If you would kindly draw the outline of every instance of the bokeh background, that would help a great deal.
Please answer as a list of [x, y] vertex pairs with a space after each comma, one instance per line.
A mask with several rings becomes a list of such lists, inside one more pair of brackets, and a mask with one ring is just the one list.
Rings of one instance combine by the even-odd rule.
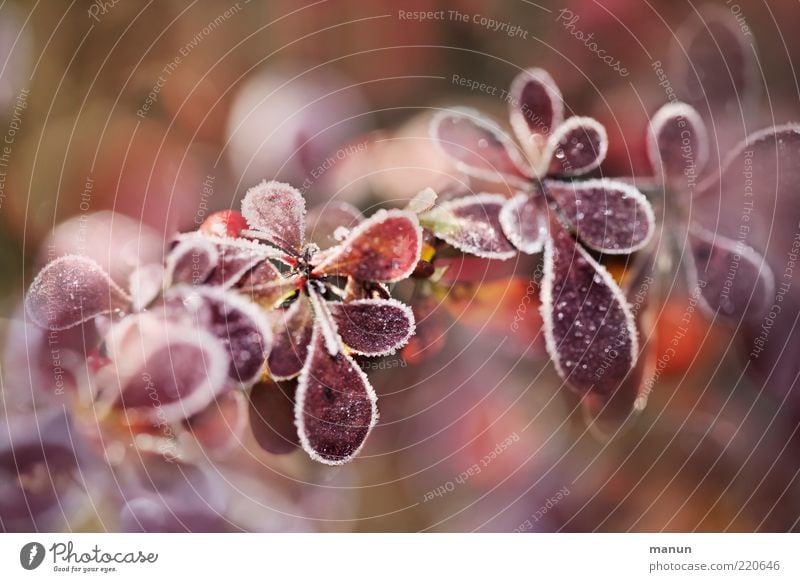
[[[124, 430], [99, 440], [90, 413], [69, 408], [66, 398], [84, 354], [62, 353], [55, 373], [45, 334], [26, 323], [19, 306], [25, 288], [46, 260], [67, 252], [86, 252], [122, 279], [136, 264], [161, 255], [164, 241], [177, 231], [193, 230], [212, 211], [237, 207], [245, 189], [264, 178], [290, 181], [314, 204], [343, 199], [366, 211], [403, 204], [419, 190], [466, 191], [476, 188], [437, 154], [426, 134], [429, 115], [446, 105], [472, 105], [506, 124], [505, 90], [519, 70], [536, 65], [549, 71], [562, 89], [569, 113], [594, 116], [608, 128], [611, 145], [603, 176], [644, 176], [650, 173], [644, 146], [649, 117], [671, 96], [696, 97], [679, 72], [688, 34], [698, 33], [736, 91], [735, 103], [700, 100], [712, 125], [717, 162], [742, 136], [771, 125], [800, 121], [798, 2], [650, 0], [365, 1], [213, 0], [7, 0], [0, 5], [0, 293], [2, 313], [2, 412], [0, 416], [0, 530], [451, 531], [783, 531], [800, 529], [800, 394], [797, 389], [799, 284], [793, 285], [771, 331], [769, 350], [754, 361], [748, 345], [761, 321], [722, 326], [694, 309], [676, 268], [658, 271], [641, 327], [656, 374], [645, 387], [648, 404], [633, 417], [612, 413], [592, 422], [591, 407], [570, 392], [546, 361], [538, 314], [537, 259], [519, 259], [497, 273], [475, 268], [468, 280], [442, 281], [417, 316], [422, 325], [412, 348], [367, 368], [380, 399], [381, 419], [361, 456], [349, 465], [332, 468], [314, 464], [301, 451], [279, 457], [260, 450], [237, 400], [210, 436], [227, 447], [198, 449], [180, 467], [140, 453], [142, 443]], [[751, 244], [765, 254], [780, 278], [800, 226], [800, 171], [776, 165], [781, 186], [766, 183]], [[719, 198], [694, 208], [687, 199], [654, 198], [661, 213], [688, 204], [711, 230], [726, 232], [730, 202]], [[718, 20], [730, 22], [745, 44], [742, 53], [730, 53], [706, 24]], [[681, 337], [674, 355], [662, 357], [676, 333]], [[602, 62], [598, 49], [617, 64]]]

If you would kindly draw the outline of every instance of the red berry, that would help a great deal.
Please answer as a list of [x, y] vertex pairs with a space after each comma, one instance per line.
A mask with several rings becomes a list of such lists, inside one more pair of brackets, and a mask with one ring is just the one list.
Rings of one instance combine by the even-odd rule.
[[240, 236], [241, 232], [248, 228], [247, 222], [239, 211], [231, 210], [224, 210], [216, 212], [208, 217], [202, 224], [199, 230], [203, 233], [211, 236], [224, 237], [230, 237], [234, 238]]

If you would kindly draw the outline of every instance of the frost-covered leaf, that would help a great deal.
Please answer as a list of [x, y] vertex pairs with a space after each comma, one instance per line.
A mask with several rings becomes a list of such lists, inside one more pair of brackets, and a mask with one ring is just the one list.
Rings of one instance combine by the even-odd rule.
[[343, 352], [331, 357], [325, 346], [325, 342], [319, 327], [315, 326], [309, 356], [299, 378], [295, 406], [295, 420], [301, 444], [312, 459], [331, 465], [338, 465], [350, 461], [362, 448], [366, 438], [378, 419], [377, 397], [365, 374], [351, 358]]
[[334, 247], [314, 269], [315, 274], [325, 274], [341, 276], [350, 276], [363, 281], [392, 282], [401, 280], [409, 276], [414, 269], [420, 257], [422, 242], [422, 233], [416, 215], [407, 211], [395, 210], [381, 210], [355, 228], [350, 234], [338, 247]]
[[342, 240], [337, 237], [342, 233], [346, 233], [357, 226], [364, 218], [359, 210], [347, 202], [334, 201], [312, 208], [307, 215], [306, 237], [308, 241], [318, 245], [320, 249], [326, 249], [336, 245]]
[[367, 299], [354, 301], [347, 303], [330, 303], [329, 306], [342, 341], [354, 352], [362, 355], [373, 356], [387, 355], [404, 346], [414, 332], [414, 318], [410, 308], [396, 300]]
[[107, 384], [101, 381], [101, 388], [116, 395], [118, 405], [132, 412], [136, 411], [153, 423], [173, 422], [194, 415], [204, 408], [225, 388], [229, 357], [222, 342], [206, 330], [191, 328], [147, 312], [131, 316], [113, 326], [105, 342], [112, 364]]
[[258, 378], [271, 348], [272, 342], [272, 335], [263, 312], [253, 303], [233, 292], [226, 292], [219, 289], [202, 287], [198, 288], [176, 287], [165, 295], [164, 303], [168, 316], [186, 325], [190, 325], [200, 330], [206, 330], [218, 338], [227, 349], [230, 360], [228, 375], [234, 381], [246, 384]]
[[638, 351], [638, 340], [634, 319], [624, 295], [605, 268], [599, 264], [555, 221], [551, 221], [551, 235], [545, 246], [545, 270], [541, 293], [541, 307], [547, 349], [559, 374], [577, 391], [609, 394], [618, 388], [636, 362]]
[[585, 181], [567, 182], [546, 181], [545, 186], [549, 195], [556, 203], [576, 234], [585, 244], [594, 249], [609, 254], [626, 254], [638, 250], [647, 244], [655, 227], [655, 217], [650, 203], [637, 189], [624, 183], [608, 179], [594, 179]]
[[507, 201], [501, 211], [499, 217], [503, 233], [516, 248], [525, 253], [532, 254], [541, 252], [548, 233], [548, 211], [544, 202], [541, 198], [524, 192], [515, 195], [512, 199]]
[[420, 214], [429, 210], [435, 205], [438, 195], [434, 189], [429, 187], [417, 193], [409, 202], [406, 207], [406, 209], [417, 214]]
[[160, 264], [155, 263], [140, 266], [132, 272], [129, 278], [129, 290], [131, 297], [133, 311], [140, 311], [145, 308], [154, 301], [161, 291], [164, 283], [165, 275], [165, 267]]
[[705, 125], [699, 114], [690, 106], [683, 103], [669, 103], [658, 110], [651, 120], [648, 138], [648, 154], [650, 162], [656, 176], [663, 179], [675, 189], [688, 190], [690, 184], [696, 183], [699, 175], [708, 160], [709, 152], [709, 143]]
[[67, 255], [54, 260], [44, 267], [32, 283], [25, 300], [26, 311], [36, 325], [51, 330], [61, 330], [76, 326], [97, 316], [127, 309], [131, 300], [125, 293], [94, 260], [79, 255]]
[[537, 67], [523, 71], [517, 75], [511, 84], [509, 106], [510, 120], [517, 137], [535, 161], [540, 155], [548, 134], [563, 121], [563, 98], [555, 82], [547, 72]]
[[496, 182], [508, 182], [518, 186], [526, 185], [530, 177], [526, 164], [516, 146], [498, 126], [474, 110], [462, 108], [443, 110], [436, 114], [431, 122], [430, 133], [435, 142], [454, 163], [457, 169], [471, 176]]
[[592, 118], [584, 117], [570, 117], [550, 134], [545, 155], [542, 159], [542, 164], [549, 164], [545, 171], [550, 175], [576, 176], [589, 172], [600, 166], [606, 156], [608, 148], [608, 138], [605, 128], [598, 122]]
[[199, 285], [205, 282], [217, 266], [219, 259], [219, 254], [214, 244], [207, 237], [193, 236], [184, 238], [171, 250], [166, 260], [166, 273], [170, 284], [180, 284]]
[[688, 277], [690, 282], [690, 291], [699, 290], [702, 305], [712, 317], [717, 316], [726, 318], [736, 323], [747, 314], [760, 315], [774, 297], [775, 286], [773, 273], [763, 257], [747, 245], [708, 231], [695, 225], [689, 233], [689, 241], [691, 260], [687, 262]]
[[516, 249], [504, 235], [500, 219], [500, 213], [506, 203], [506, 198], [498, 194], [481, 193], [471, 196], [446, 201], [421, 217], [423, 224], [433, 232], [436, 237], [440, 238], [452, 246], [466, 253], [481, 257], [506, 260], [516, 255]]
[[292, 248], [299, 249], [303, 242], [305, 228], [304, 224], [305, 206], [305, 201], [301, 193], [290, 185], [274, 181], [265, 181], [248, 190], [242, 202], [242, 212], [250, 227], [264, 234], [266, 238], [281, 248], [288, 249]]
[[287, 308], [279, 311], [276, 315], [273, 327], [274, 343], [268, 359], [269, 376], [275, 380], [287, 380], [296, 377], [300, 372], [305, 362], [310, 344], [314, 321], [314, 313], [308, 298], [302, 294]]
[[249, 399], [249, 414], [251, 430], [258, 444], [266, 451], [273, 454], [287, 454], [293, 452], [299, 445], [298, 433], [294, 421], [295, 394], [296, 386], [292, 383], [277, 383], [267, 380], [255, 384], [252, 388]]

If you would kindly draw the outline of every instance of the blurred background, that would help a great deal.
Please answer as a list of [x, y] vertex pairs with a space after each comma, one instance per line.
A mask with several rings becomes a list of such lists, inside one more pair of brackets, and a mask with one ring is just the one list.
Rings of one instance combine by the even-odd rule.
[[[599, 173], [609, 176], [649, 176], [645, 136], [651, 114], [673, 97], [696, 103], [712, 129], [715, 167], [745, 134], [800, 119], [797, 68], [800, 40], [792, 28], [800, 16], [797, 2], [582, 0], [295, 1], [281, 0], [52, 0], [46, 3], [19, 0], [0, 5], [0, 223], [0, 303], [3, 309], [0, 438], [0, 530], [494, 531], [783, 531], [800, 529], [800, 395], [797, 391], [799, 287], [791, 284], [781, 314], [771, 322], [769, 348], [756, 359], [749, 355], [762, 320], [722, 326], [695, 310], [675, 268], [654, 274], [641, 323], [649, 367], [633, 390], [637, 414], [581, 400], [564, 385], [546, 360], [538, 315], [537, 258], [520, 258], [503, 272], [443, 280], [415, 306], [420, 333], [408, 349], [366, 368], [380, 397], [381, 419], [359, 459], [334, 469], [311, 462], [302, 452], [276, 456], [260, 450], [238, 399], [212, 437], [226, 440], [226, 447], [202, 449], [179, 468], [140, 451], [126, 432], [98, 435], [90, 417], [67, 406], [69, 387], [86, 356], [78, 347], [51, 358], [47, 334], [25, 323], [19, 301], [37, 270], [50, 258], [72, 251], [91, 255], [122, 281], [134, 266], [161, 255], [164, 241], [176, 232], [193, 230], [213, 211], [237, 207], [246, 188], [265, 178], [292, 182], [313, 205], [342, 199], [371, 214], [378, 207], [400, 206], [425, 186], [452, 193], [478, 188], [442, 159], [428, 139], [427, 120], [441, 106], [475, 106], [507, 128], [507, 86], [520, 69], [536, 66], [549, 70], [564, 94], [568, 114], [591, 115], [607, 126], [610, 153]], [[800, 223], [800, 170], [775, 164], [758, 209], [759, 222], [748, 242], [766, 255], [779, 280], [789, 266]], [[659, 194], [652, 199], [662, 216], [686, 204], [710, 230], [729, 233], [737, 227], [722, 196], [701, 203]], [[684, 63], [691, 48], [703, 57], [700, 93]], [[659, 236], [652, 253], [671, 253]], [[409, 285], [397, 291], [409, 299], [420, 291]]]

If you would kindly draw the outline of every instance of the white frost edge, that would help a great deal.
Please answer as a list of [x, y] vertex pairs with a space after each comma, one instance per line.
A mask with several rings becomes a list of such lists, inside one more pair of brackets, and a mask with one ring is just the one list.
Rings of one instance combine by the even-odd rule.
[[608, 255], [626, 255], [640, 250], [649, 244], [655, 231], [656, 221], [654, 212], [651, 204], [644, 194], [632, 185], [618, 180], [607, 178], [597, 178], [575, 182], [559, 182], [547, 181], [577, 191], [583, 188], [589, 189], [598, 188], [608, 191], [617, 190], [622, 192], [623, 199], [632, 198], [636, 200], [647, 218], [649, 227], [646, 236], [641, 242], [629, 247], [618, 249], [610, 249], [594, 245], [585, 240], [574, 229], [574, 225], [569, 225], [579, 240], [591, 248]]
[[[447, 212], [475, 204], [485, 205], [491, 205], [495, 204], [500, 206], [500, 213], [508, 201], [506, 197], [500, 194], [482, 192], [474, 195], [448, 200], [428, 212], [427, 217], [433, 221], [440, 220], [444, 222], [448, 221]], [[466, 244], [445, 232], [434, 232], [435, 236], [443, 240], [452, 246], [466, 253], [482, 258], [505, 260], [511, 259], [517, 254], [516, 250], [504, 252], [490, 252], [481, 250], [474, 246]], [[498, 234], [502, 237], [508, 238], [502, 227]]]
[[185, 296], [198, 295], [215, 299], [230, 307], [240, 310], [255, 322], [257, 330], [263, 337], [265, 349], [264, 362], [259, 370], [250, 378], [239, 381], [231, 378], [232, 382], [247, 385], [257, 380], [264, 368], [270, 353], [273, 341], [272, 331], [265, 313], [255, 303], [238, 293], [217, 287], [193, 287], [185, 285], [180, 285], [169, 290], [166, 295], [181, 294]]
[[[109, 354], [115, 373], [114, 381], [117, 385], [115, 401], [119, 400], [122, 396], [123, 385], [139, 374], [146, 360], [160, 349], [168, 349], [171, 344], [185, 343], [198, 346], [203, 352], [209, 355], [208, 360], [203, 359], [205, 378], [204, 382], [194, 389], [191, 394], [171, 403], [164, 403], [144, 414], [150, 421], [157, 422], [161, 413], [170, 422], [176, 422], [189, 417], [205, 409], [228, 385], [228, 367], [230, 359], [225, 348], [219, 339], [208, 331], [166, 321], [148, 313], [133, 315], [122, 325], [115, 326], [106, 338]], [[138, 333], [141, 349], [136, 352], [137, 358], [131, 361], [130, 354], [117, 353], [121, 343], [135, 339], [121, 337], [130, 334], [133, 327], [154, 326], [156, 332], [168, 323], [170, 327], [169, 332], [148, 334], [147, 339], [158, 338], [154, 343], [146, 343], [142, 331]]]
[[353, 453], [347, 457], [337, 460], [324, 458], [313, 449], [307, 436], [303, 417], [303, 413], [306, 394], [308, 387], [308, 379], [311, 374], [311, 366], [317, 343], [316, 338], [320, 330], [316, 324], [312, 335], [311, 346], [308, 356], [299, 377], [295, 397], [295, 425], [298, 431], [298, 436], [303, 450], [314, 460], [327, 465], [335, 466], [342, 465], [350, 461], [359, 454], [371, 432], [379, 420], [379, 412], [377, 406], [377, 396], [366, 375], [351, 357], [342, 352], [342, 357], [354, 368], [361, 379], [371, 405], [371, 415], [370, 424], [362, 441]]
[[[253, 230], [262, 232], [268, 235], [275, 232], [274, 230], [267, 230], [263, 229], [250, 219], [259, 215], [255, 208], [255, 204], [254, 200], [256, 197], [274, 190], [286, 191], [294, 197], [299, 204], [300, 211], [299, 220], [299, 240], [297, 244], [302, 244], [305, 232], [305, 221], [306, 209], [305, 200], [301, 192], [288, 183], [281, 182], [274, 180], [271, 181], [264, 180], [248, 189], [242, 201], [241, 206], [242, 214], [248, 224]], [[283, 241], [289, 244], [294, 244], [294, 241]]]
[[349, 351], [356, 354], [371, 357], [378, 357], [392, 355], [405, 346], [416, 331], [416, 324], [412, 309], [405, 304], [393, 298], [387, 299], [360, 299], [347, 302], [333, 302], [334, 307], [346, 307], [352, 305], [390, 305], [399, 309], [406, 315], [409, 325], [409, 329], [405, 337], [392, 347], [382, 352], [365, 352], [357, 350], [353, 348], [343, 340], [342, 341]]
[[500, 212], [499, 217], [502, 229], [504, 234], [514, 246], [524, 253], [529, 254], [535, 254], [540, 253], [543, 249], [545, 241], [548, 237], [547, 220], [547, 216], [538, 216], [537, 219], [539, 223], [539, 239], [529, 243], [525, 243], [519, 233], [514, 227], [514, 225], [522, 222], [516, 219], [519, 217], [518, 207], [525, 203], [527, 199], [536, 194], [530, 194], [526, 192], [519, 192], [512, 198], [506, 202]]
[[[452, 157], [442, 146], [438, 133], [438, 128], [446, 117], [459, 117], [467, 119], [479, 127], [495, 135], [504, 146], [509, 156], [520, 172], [522, 174], [532, 178], [530, 166], [520, 153], [517, 146], [503, 130], [497, 124], [485, 117], [475, 109], [464, 107], [454, 107], [439, 111], [432, 118], [429, 125], [429, 136], [446, 158], [451, 161], [455, 168], [464, 174], [496, 183], [509, 184], [519, 187], [526, 187], [526, 181], [515, 176], [497, 171], [491, 172], [478, 169]], [[453, 143], [453, 145], [466, 149], [462, 144]]]
[[[165, 272], [167, 287], [172, 286], [174, 282], [174, 271], [178, 261], [180, 259], [189, 252], [199, 247], [207, 253], [209, 257], [209, 268], [202, 279], [197, 283], [202, 283], [211, 275], [218, 265], [219, 257], [219, 253], [213, 243], [204, 236], [197, 236], [195, 237], [185, 237], [180, 239], [178, 243], [168, 254], [165, 264]], [[191, 284], [181, 280], [180, 284]]]
[[545, 150], [545, 154], [540, 161], [540, 165], [537, 169], [539, 174], [543, 176], [548, 174], [550, 164], [562, 138], [577, 128], [587, 127], [597, 132], [599, 139], [599, 150], [595, 159], [591, 164], [578, 168], [572, 168], [557, 175], [574, 176], [585, 174], [599, 167], [605, 159], [608, 151], [608, 137], [607, 132], [603, 125], [594, 118], [582, 116], [574, 116], [567, 119], [550, 134]]
[[335, 356], [342, 351], [342, 347], [343, 343], [339, 335], [336, 324], [325, 300], [319, 296], [317, 292], [312, 285], [308, 285], [309, 297], [315, 316], [315, 322], [320, 328], [328, 352], [331, 356]]
[[[553, 333], [554, 326], [552, 316], [554, 311], [552, 294], [554, 278], [553, 267], [553, 239], [549, 236], [545, 243], [544, 262], [544, 273], [541, 285], [540, 300], [540, 313], [542, 317], [546, 348], [560, 377], [566, 381], [568, 374], [564, 373], [557, 350], [557, 345]], [[629, 334], [631, 338], [631, 361], [630, 370], [634, 368], [637, 362], [639, 349], [638, 332], [633, 314], [624, 293], [607, 270], [593, 259], [586, 250], [582, 248], [580, 244], [575, 244], [576, 250], [584, 257], [600, 276], [611, 291], [612, 295], [619, 303], [624, 314]]]
[[416, 239], [414, 255], [416, 259], [408, 269], [393, 279], [376, 281], [382, 283], [391, 283], [406, 279], [414, 270], [421, 254], [422, 246], [422, 230], [417, 215], [409, 211], [396, 209], [388, 210], [382, 209], [360, 223], [351, 231], [347, 239], [339, 245], [326, 250], [324, 259], [314, 267], [314, 272], [323, 272], [330, 264], [335, 262], [338, 256], [347, 251], [348, 244], [368, 229], [388, 219], [395, 217], [403, 217], [409, 220], [412, 224], [416, 233]]
[[68, 254], [59, 257], [51, 261], [43, 267], [36, 276], [29, 287], [24, 301], [25, 307], [25, 311], [30, 319], [39, 327], [51, 331], [60, 331], [72, 328], [87, 322], [101, 315], [112, 313], [113, 309], [105, 310], [82, 318], [68, 325], [64, 326], [53, 327], [49, 323], [40, 321], [36, 314], [32, 312], [27, 298], [34, 293], [38, 292], [46, 273], [55, 266], [63, 262], [71, 261], [75, 261], [83, 263], [104, 276], [107, 280], [110, 288], [119, 293], [121, 297], [131, 303], [131, 297], [118, 285], [113, 280], [101, 265], [93, 259], [82, 255], [72, 254]]
[[537, 82], [544, 88], [550, 99], [553, 110], [553, 119], [548, 132], [540, 131], [537, 135], [546, 136], [562, 124], [564, 119], [564, 105], [563, 96], [551, 75], [542, 68], [529, 68], [520, 72], [513, 80], [509, 89], [509, 94], [512, 98], [509, 102], [509, 115], [510, 123], [519, 141], [535, 163], [537, 158], [542, 152], [533, 151], [529, 141], [535, 133], [531, 131], [524, 115], [520, 110], [521, 96], [523, 88], [532, 81]]
[[698, 149], [695, 162], [695, 174], [699, 175], [708, 161], [710, 153], [709, 140], [706, 125], [699, 113], [691, 106], [682, 102], [672, 102], [664, 105], [656, 112], [650, 120], [647, 143], [647, 152], [649, 160], [657, 178], [664, 180], [663, 163], [658, 143], [658, 137], [667, 122], [673, 119], [683, 117], [692, 127], [698, 139]]

